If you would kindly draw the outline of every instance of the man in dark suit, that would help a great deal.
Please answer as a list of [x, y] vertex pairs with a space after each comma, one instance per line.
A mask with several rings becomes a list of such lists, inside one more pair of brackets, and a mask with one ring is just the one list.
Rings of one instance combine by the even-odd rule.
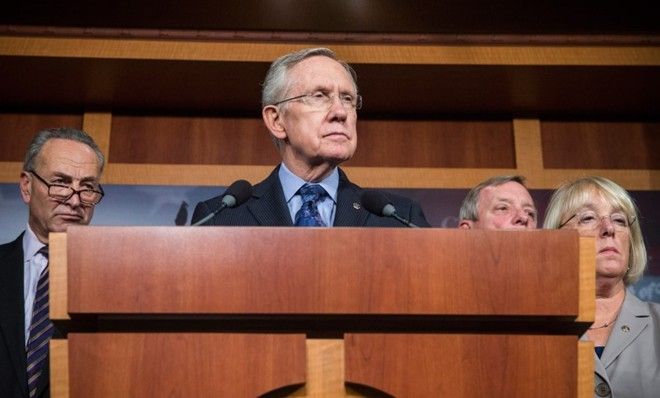
[[47, 249], [49, 232], [64, 232], [69, 225], [87, 225], [91, 220], [95, 206], [104, 194], [99, 182], [104, 165], [104, 157], [92, 138], [82, 131], [66, 128], [42, 130], [33, 139], [27, 151], [19, 185], [21, 195], [30, 210], [26, 230], [14, 241], [0, 246], [0, 397], [7, 398], [50, 397], [48, 342], [55, 331], [48, 315], [48, 254]]
[[[282, 162], [266, 179], [255, 186], [252, 195], [244, 205], [221, 211], [204, 225], [285, 226], [297, 225], [312, 226], [403, 226], [396, 220], [371, 214], [363, 208], [360, 199], [363, 189], [350, 182], [338, 165], [352, 157], [357, 145], [356, 120], [363, 100], [358, 93], [355, 71], [347, 64], [339, 60], [331, 50], [324, 48], [312, 48], [285, 55], [273, 62], [263, 83], [262, 98], [262, 117], [281, 155]], [[420, 226], [429, 226], [419, 205], [411, 200], [395, 195], [387, 195], [398, 214]], [[197, 204], [192, 219], [193, 224], [220, 207], [221, 196]]]

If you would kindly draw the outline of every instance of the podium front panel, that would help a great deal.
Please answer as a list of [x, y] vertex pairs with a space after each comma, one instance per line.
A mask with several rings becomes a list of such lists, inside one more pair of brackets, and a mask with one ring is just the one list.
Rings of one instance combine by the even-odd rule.
[[377, 315], [548, 316], [576, 317], [578, 313], [578, 237], [573, 231], [489, 232], [433, 229], [363, 228], [155, 227], [110, 227], [72, 228], [68, 232], [68, 313], [73, 314], [369, 314]]

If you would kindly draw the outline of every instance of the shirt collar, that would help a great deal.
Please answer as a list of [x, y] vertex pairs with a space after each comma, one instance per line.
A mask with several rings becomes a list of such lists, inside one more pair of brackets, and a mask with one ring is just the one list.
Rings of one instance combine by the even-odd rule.
[[[286, 167], [284, 163], [281, 163], [278, 174], [283, 190], [285, 199], [288, 204], [292, 197], [296, 195], [299, 189], [307, 182], [294, 174]], [[339, 176], [338, 169], [336, 166], [331, 173], [324, 179], [317, 184], [321, 185], [324, 188], [330, 198], [336, 203], [338, 186], [339, 184]]]
[[41, 248], [45, 246], [42, 242], [40, 242], [28, 224], [25, 233], [23, 237], [23, 246], [24, 258], [28, 259], [34, 257]]

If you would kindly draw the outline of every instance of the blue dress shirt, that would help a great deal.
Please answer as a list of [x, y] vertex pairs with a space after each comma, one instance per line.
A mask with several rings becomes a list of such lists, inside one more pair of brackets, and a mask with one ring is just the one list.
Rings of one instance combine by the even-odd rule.
[[[295, 222], [295, 215], [302, 206], [302, 199], [298, 191], [307, 182], [294, 174], [282, 163], [281, 164], [278, 173], [279, 179], [282, 185], [285, 200], [289, 210], [292, 222]], [[329, 226], [333, 225], [335, 216], [337, 199], [337, 193], [339, 181], [339, 176], [338, 169], [336, 167], [328, 177], [317, 183], [323, 187], [328, 195], [323, 198], [317, 205], [320, 214], [325, 224]]]

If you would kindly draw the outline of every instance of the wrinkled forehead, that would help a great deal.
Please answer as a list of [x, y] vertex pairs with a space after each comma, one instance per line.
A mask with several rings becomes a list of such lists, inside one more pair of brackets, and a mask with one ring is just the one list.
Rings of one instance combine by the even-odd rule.
[[485, 204], [492, 203], [500, 201], [518, 204], [522, 206], [530, 206], [535, 207], [534, 202], [528, 190], [522, 185], [514, 181], [510, 181], [502, 184], [494, 186], [489, 186], [482, 189], [479, 195], [479, 203], [483, 202]]
[[100, 173], [98, 157], [92, 148], [80, 142], [66, 139], [53, 139], [46, 142], [37, 156], [35, 164], [38, 169], [43, 172], [54, 173], [76, 177], [85, 177], [98, 178]]
[[319, 55], [307, 58], [291, 67], [287, 72], [287, 92], [291, 89], [302, 86], [303, 88], [312, 89], [316, 86], [321, 87], [338, 85], [339, 89], [344, 91], [348, 90], [357, 91], [357, 86], [348, 70], [339, 62], [329, 57]]

